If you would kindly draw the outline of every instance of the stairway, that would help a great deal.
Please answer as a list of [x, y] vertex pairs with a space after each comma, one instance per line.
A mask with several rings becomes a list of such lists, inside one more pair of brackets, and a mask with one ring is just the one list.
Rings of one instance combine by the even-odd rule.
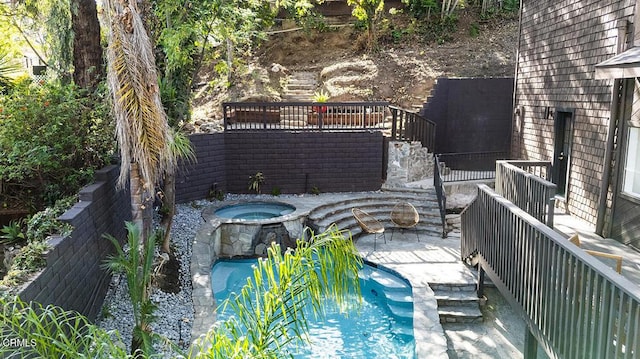
[[413, 336], [413, 306], [412, 289], [410, 284], [395, 275], [385, 271], [373, 270], [363, 270], [358, 273], [361, 280], [361, 290], [372, 294], [380, 300], [376, 300], [376, 305], [385, 308], [391, 312], [395, 319], [389, 329], [395, 334], [397, 334]]
[[[405, 230], [405, 234], [416, 230], [420, 235], [440, 236], [442, 227], [435, 190], [432, 188], [427, 190], [415, 191], [392, 191], [376, 192], [347, 199], [328, 203], [315, 208], [308, 216], [310, 227], [317, 231], [325, 231], [331, 224], [336, 224], [339, 229], [349, 230], [354, 238], [362, 232], [351, 212], [352, 208], [359, 208], [377, 219], [390, 231], [394, 226], [390, 219], [390, 214], [394, 206], [400, 202], [409, 202], [415, 207], [421, 219], [416, 227]], [[390, 234], [385, 235], [390, 239]]]
[[484, 319], [479, 307], [480, 299], [477, 297], [475, 283], [429, 283], [430, 288], [434, 291], [438, 306], [438, 312], [441, 323], [481, 323]]
[[[309, 102], [313, 101], [314, 92], [317, 90], [317, 73], [300, 71], [301, 72], [294, 72], [288, 79], [285, 89], [283, 91], [282, 100], [285, 102]], [[290, 107], [285, 107], [281, 109], [281, 120], [284, 125], [292, 127], [302, 127], [307, 125], [307, 113], [298, 108]]]
[[282, 98], [284, 102], [311, 102], [313, 99], [314, 93], [317, 89], [317, 74], [313, 72], [299, 71], [290, 75], [283, 93]]

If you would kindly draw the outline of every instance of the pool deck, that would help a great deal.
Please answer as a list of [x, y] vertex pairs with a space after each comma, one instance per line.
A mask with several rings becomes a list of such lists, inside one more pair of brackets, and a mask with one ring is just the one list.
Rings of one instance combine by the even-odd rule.
[[[475, 283], [476, 277], [475, 271], [460, 261], [460, 245], [459, 234], [453, 233], [446, 239], [421, 234], [417, 237], [415, 231], [394, 232], [391, 240], [392, 230], [386, 229], [386, 242], [378, 240], [374, 251], [374, 235], [362, 235], [356, 238], [356, 245], [364, 259], [385, 266], [396, 271], [410, 281], [414, 290], [414, 330], [417, 358], [523, 358], [524, 341], [526, 328], [524, 322], [509, 305], [495, 288], [486, 288], [487, 303], [481, 308], [485, 320], [481, 323], [457, 324], [441, 324], [438, 316], [436, 298], [428, 283], [448, 282]], [[575, 233], [580, 234], [584, 249], [593, 249], [623, 255], [622, 275], [640, 285], [640, 253], [612, 239], [605, 239], [595, 234], [592, 227], [580, 220], [565, 214], [556, 213], [554, 229], [567, 237]], [[196, 319], [195, 326], [204, 331], [212, 324], [210, 314], [213, 307], [208, 276], [210, 267], [209, 246], [197, 239], [194, 243], [194, 259], [201, 266], [202, 272], [192, 272], [194, 283], [194, 302], [196, 313], [205, 314], [206, 321], [201, 323]], [[327, 201], [350, 197], [349, 193], [289, 198], [283, 201], [297, 206], [298, 210], [307, 211]], [[538, 350], [538, 358], [546, 358], [543, 350]]]
[[430, 282], [458, 281], [473, 282], [473, 274], [459, 261], [459, 240], [419, 235], [420, 242], [415, 233], [410, 231], [393, 233], [393, 240], [390, 240], [392, 232], [386, 231], [387, 240], [374, 243], [374, 235], [363, 235], [357, 238], [356, 245], [363, 258], [374, 263], [382, 265], [397, 272], [408, 280], [412, 284], [414, 307], [414, 333], [417, 358], [449, 358], [447, 351], [447, 340], [438, 313], [438, 307], [434, 292], [429, 286]]

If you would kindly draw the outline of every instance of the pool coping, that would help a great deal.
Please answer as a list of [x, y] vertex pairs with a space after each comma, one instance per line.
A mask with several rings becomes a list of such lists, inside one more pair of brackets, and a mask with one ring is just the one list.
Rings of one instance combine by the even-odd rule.
[[[219, 248], [214, 248], [213, 236], [220, 224], [228, 222], [217, 217], [209, 217], [197, 232], [193, 242], [193, 247], [191, 264], [192, 284], [192, 293], [194, 309], [194, 318], [191, 338], [192, 342], [203, 335], [214, 325], [216, 320], [215, 313], [216, 305], [213, 297], [210, 274], [212, 265], [218, 258]], [[434, 292], [425, 280], [418, 278], [408, 268], [391, 264], [368, 259], [361, 253], [363, 259], [375, 264], [394, 271], [411, 284], [414, 304], [413, 322], [416, 347], [416, 358], [448, 358], [446, 337], [438, 315], [438, 307]], [[295, 212], [287, 215], [309, 213], [315, 206], [310, 203], [300, 204], [289, 200], [281, 202], [289, 203], [297, 207]], [[204, 212], [212, 213], [208, 209], [203, 212], [204, 219]]]

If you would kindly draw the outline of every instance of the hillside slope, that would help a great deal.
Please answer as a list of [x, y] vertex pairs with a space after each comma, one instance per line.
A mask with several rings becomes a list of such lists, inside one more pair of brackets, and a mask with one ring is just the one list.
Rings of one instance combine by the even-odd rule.
[[[510, 77], [514, 75], [517, 33], [517, 18], [499, 19], [483, 22], [471, 13], [462, 13], [457, 26], [458, 30], [443, 44], [425, 44], [414, 35], [401, 37], [395, 41], [383, 38], [379, 51], [369, 53], [363, 49], [363, 33], [345, 25], [333, 31], [306, 35], [303, 31], [278, 32], [270, 35], [248, 66], [245, 76], [235, 81], [236, 85], [228, 89], [207, 85], [200, 88], [196, 96], [193, 116], [196, 130], [207, 132], [220, 130], [220, 104], [224, 101], [280, 101], [288, 79], [296, 72], [309, 72], [317, 74], [318, 84], [329, 91], [332, 101], [383, 100], [405, 108], [417, 108], [424, 102], [438, 77]], [[210, 76], [210, 70], [205, 69], [200, 75], [204, 84]]]

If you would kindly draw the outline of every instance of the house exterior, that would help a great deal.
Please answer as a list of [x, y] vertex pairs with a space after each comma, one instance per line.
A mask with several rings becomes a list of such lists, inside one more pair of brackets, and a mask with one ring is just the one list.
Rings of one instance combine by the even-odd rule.
[[640, 27], [640, 1], [634, 0], [522, 0], [514, 100], [514, 115], [511, 150], [514, 158], [552, 161], [551, 179], [558, 187], [557, 203], [571, 214], [592, 224], [600, 235], [618, 240], [640, 249], [640, 78]]

